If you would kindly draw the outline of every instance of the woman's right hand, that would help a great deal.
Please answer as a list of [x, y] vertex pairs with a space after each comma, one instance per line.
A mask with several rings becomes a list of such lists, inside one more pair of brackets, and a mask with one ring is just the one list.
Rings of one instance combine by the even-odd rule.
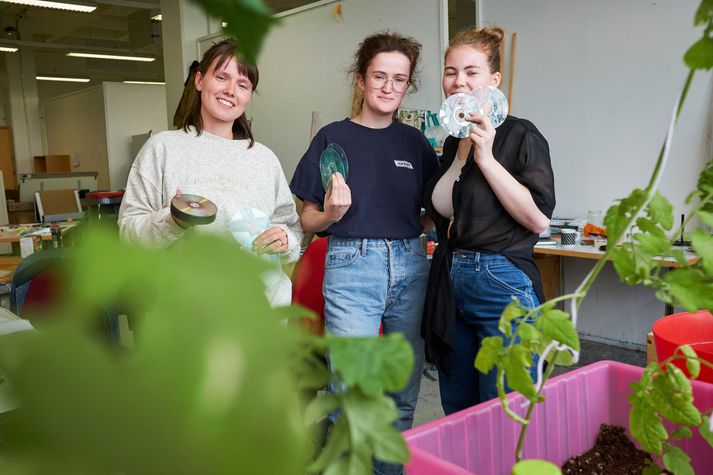
[[338, 222], [346, 213], [350, 207], [352, 202], [351, 197], [351, 192], [343, 177], [339, 172], [335, 172], [332, 176], [330, 187], [325, 197], [324, 205], [323, 209], [326, 216], [333, 222]]

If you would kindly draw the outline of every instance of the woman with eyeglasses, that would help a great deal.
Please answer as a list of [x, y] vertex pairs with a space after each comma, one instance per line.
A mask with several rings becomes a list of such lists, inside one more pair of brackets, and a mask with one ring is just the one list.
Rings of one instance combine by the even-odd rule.
[[[335, 335], [361, 337], [378, 335], [382, 325], [384, 334], [398, 332], [403, 334], [414, 348], [415, 360], [412, 376], [405, 389], [393, 396], [400, 413], [397, 428], [401, 431], [411, 427], [420, 385], [423, 355], [423, 341], [419, 333], [428, 272], [427, 259], [419, 237], [422, 231], [420, 213], [425, 185], [438, 168], [435, 152], [419, 129], [395, 121], [395, 114], [409, 88], [415, 89], [414, 74], [422, 45], [414, 39], [393, 33], [381, 33], [367, 37], [359, 46], [352, 69], [356, 85], [363, 93], [362, 110], [353, 118], [331, 123], [317, 133], [297, 167], [291, 182], [291, 190], [305, 203], [300, 218], [304, 230], [329, 236], [324, 286], [326, 332]], [[320, 156], [329, 144], [338, 144], [344, 151], [348, 160], [348, 179], [337, 173], [333, 174], [326, 193], [320, 178]], [[377, 465], [376, 473], [386, 469]]]
[[[439, 172], [428, 185], [426, 193], [426, 212], [436, 224], [439, 245], [433, 257], [423, 321], [428, 360], [438, 364], [441, 401], [445, 413], [449, 414], [497, 396], [495, 369], [484, 375], [474, 368], [474, 360], [484, 338], [498, 335], [507, 340], [498, 325], [501, 313], [515, 297], [527, 308], [533, 308], [544, 300], [541, 279], [534, 261], [533, 249], [539, 234], [547, 228], [555, 205], [554, 181], [547, 141], [532, 123], [510, 115], [496, 130], [487, 115], [475, 114], [468, 119], [474, 124], [466, 138], [449, 137], [444, 144], [443, 163]], [[452, 39], [445, 55], [442, 85], [446, 96], [470, 92], [480, 86], [498, 86], [501, 80], [499, 52], [504, 31], [499, 28], [463, 30]]]

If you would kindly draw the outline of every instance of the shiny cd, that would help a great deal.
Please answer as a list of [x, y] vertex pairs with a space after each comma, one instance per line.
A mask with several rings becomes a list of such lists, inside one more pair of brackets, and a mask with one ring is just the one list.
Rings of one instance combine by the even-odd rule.
[[346, 181], [348, 174], [348, 164], [347, 157], [343, 149], [337, 143], [330, 143], [321, 154], [320, 159], [320, 171], [322, 183], [325, 190], [327, 190], [331, 182], [331, 178], [334, 173], [339, 172]]
[[473, 123], [466, 120], [470, 113], [479, 113], [487, 115], [495, 128], [501, 125], [507, 116], [508, 110], [507, 98], [499, 89], [493, 86], [481, 86], [468, 93], [459, 93], [449, 96], [443, 103], [439, 112], [439, 119], [442, 127], [448, 134], [460, 138], [468, 137]]
[[217, 210], [216, 205], [206, 198], [197, 195], [187, 194], [181, 194], [172, 198], [170, 209], [173, 216], [177, 219], [185, 223], [193, 225], [200, 225], [209, 224], [215, 221]]
[[448, 97], [443, 103], [439, 111], [439, 120], [442, 127], [449, 135], [460, 138], [468, 137], [472, 123], [467, 121], [466, 119], [470, 113], [475, 111], [477, 107], [476, 98], [466, 93], [457, 93]]
[[480, 86], [469, 93], [475, 98], [478, 105], [475, 111], [488, 116], [495, 129], [503, 123], [508, 114], [508, 102], [504, 93], [496, 87], [492, 86]]

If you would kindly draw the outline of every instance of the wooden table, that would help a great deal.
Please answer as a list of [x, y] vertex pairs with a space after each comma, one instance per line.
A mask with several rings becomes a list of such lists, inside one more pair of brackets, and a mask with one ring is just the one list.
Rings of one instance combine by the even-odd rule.
[[[18, 224], [14, 225], [0, 226], [0, 243], [19, 243], [20, 239], [24, 237], [29, 237], [38, 236], [44, 241], [51, 240], [50, 225], [45, 225], [38, 223], [31, 223], [29, 224]], [[61, 228], [63, 236], [80, 224], [79, 221], [73, 221], [71, 222], [61, 222], [57, 223]]]
[[16, 269], [22, 260], [21, 256], [0, 256], [0, 283], [11, 283], [13, 278], [14, 273]]
[[[534, 248], [535, 257], [542, 274], [543, 283], [547, 299], [552, 298], [552, 294], [559, 295], [559, 291], [563, 286], [562, 257], [569, 257], [594, 260], [601, 260], [606, 253], [588, 245], [563, 246], [557, 243], [556, 245], [536, 245]], [[659, 258], [664, 267], [671, 268], [679, 267], [679, 264], [671, 257]], [[684, 256], [689, 264], [695, 264], [700, 258], [693, 252], [684, 250]], [[551, 266], [544, 267], [541, 263], [546, 258], [556, 258], [556, 270]], [[673, 307], [669, 304], [665, 304], [665, 315], [673, 314]], [[548, 287], [551, 289], [547, 292]]]

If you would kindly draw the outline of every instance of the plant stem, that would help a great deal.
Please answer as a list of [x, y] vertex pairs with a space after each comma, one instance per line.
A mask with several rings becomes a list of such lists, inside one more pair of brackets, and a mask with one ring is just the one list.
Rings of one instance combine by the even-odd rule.
[[[522, 450], [524, 445], [527, 428], [528, 428], [536, 403], [531, 401], [525, 417], [527, 424], [523, 424], [518, 441], [516, 452], [516, 462], [520, 462], [522, 455]], [[551, 364], [548, 364], [542, 379], [546, 381], [553, 371], [556, 365], [555, 362], [560, 351], [555, 350], [553, 359]], [[536, 395], [535, 401], [539, 398], [541, 392], [544, 387], [544, 383], [537, 392]]]

